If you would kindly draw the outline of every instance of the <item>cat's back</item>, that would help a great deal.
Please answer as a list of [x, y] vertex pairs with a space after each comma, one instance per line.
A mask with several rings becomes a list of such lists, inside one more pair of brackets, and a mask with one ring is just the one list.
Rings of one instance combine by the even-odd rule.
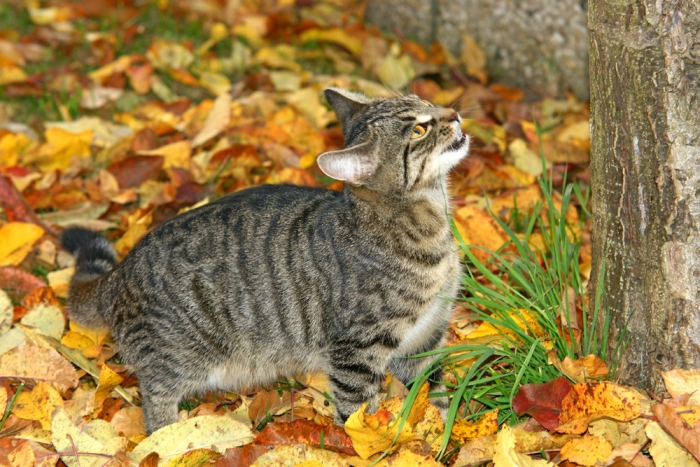
[[216, 255], [211, 249], [219, 241], [239, 243], [256, 238], [271, 228], [298, 223], [307, 223], [318, 215], [318, 211], [322, 210], [333, 213], [337, 205], [342, 204], [342, 194], [332, 190], [284, 185], [265, 185], [247, 189], [225, 196], [218, 200], [175, 217], [160, 225], [142, 239], [124, 260], [125, 266], [143, 255], [154, 254], [157, 250], [169, 256], [179, 251], [190, 254], [194, 253], [192, 249], [200, 245], [210, 252], [203, 251], [196, 255], [199, 261], [205, 260], [207, 256]]

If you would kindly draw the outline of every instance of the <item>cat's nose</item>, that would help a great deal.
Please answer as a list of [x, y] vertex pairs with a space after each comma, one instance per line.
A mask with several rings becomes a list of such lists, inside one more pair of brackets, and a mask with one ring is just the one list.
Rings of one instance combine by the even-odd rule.
[[455, 122], [461, 123], [461, 118], [459, 114], [454, 110], [452, 110], [450, 115], [448, 117], [448, 122], [452, 122], [457, 121]]

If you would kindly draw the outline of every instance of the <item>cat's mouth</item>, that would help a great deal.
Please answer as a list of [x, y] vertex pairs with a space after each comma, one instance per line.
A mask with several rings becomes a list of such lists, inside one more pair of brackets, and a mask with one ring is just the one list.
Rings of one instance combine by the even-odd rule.
[[466, 134], [464, 133], [460, 133], [460, 135], [456, 137], [454, 141], [446, 148], [446, 151], [455, 151], [460, 149], [467, 143], [468, 139]]

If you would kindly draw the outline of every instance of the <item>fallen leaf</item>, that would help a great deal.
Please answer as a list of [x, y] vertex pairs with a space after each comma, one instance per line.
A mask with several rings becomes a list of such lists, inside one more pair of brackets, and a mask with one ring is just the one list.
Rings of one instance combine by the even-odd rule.
[[456, 419], [449, 437], [457, 443], [462, 444], [468, 441], [482, 436], [494, 434], [498, 431], [498, 410], [494, 410], [486, 413], [480, 417], [478, 421], [471, 422], [461, 419]]
[[[191, 147], [195, 148], [207, 142], [219, 134], [229, 126], [231, 114], [231, 95], [228, 93], [222, 93], [214, 102], [212, 109], [208, 115], [203, 127], [195, 137], [191, 140]], [[167, 164], [167, 156], [166, 161]]]
[[148, 453], [157, 452], [163, 461], [169, 461], [185, 452], [197, 449], [211, 449], [223, 453], [226, 449], [245, 444], [253, 440], [254, 436], [250, 429], [242, 423], [227, 417], [211, 416], [202, 416], [169, 425], [158, 430], [145, 439], [132, 451], [128, 455], [134, 462], [140, 462]]
[[19, 265], [26, 257], [32, 249], [34, 243], [44, 235], [44, 229], [34, 224], [21, 222], [11, 222], [0, 228], [0, 266], [15, 265]]
[[608, 382], [600, 383], [579, 383], [573, 386], [568, 394], [562, 401], [562, 411], [559, 416], [560, 426], [555, 430], [562, 433], [581, 434], [585, 432], [590, 422], [603, 417], [624, 421], [633, 419], [641, 415], [641, 396], [631, 389]]
[[7, 378], [28, 379], [53, 383], [61, 391], [71, 388], [75, 388], [78, 384], [78, 375], [73, 366], [54, 349], [29, 344], [14, 348], [0, 357], [0, 374]]
[[13, 324], [14, 311], [14, 307], [10, 298], [6, 292], [0, 289], [0, 336], [1, 336], [9, 331]]
[[654, 404], [651, 408], [654, 415], [658, 418], [658, 422], [674, 439], [694, 457], [696, 461], [700, 462], [700, 424], [690, 427], [685, 422], [683, 418], [678, 414], [674, 408], [666, 404]]
[[146, 431], [142, 407], [131, 406], [120, 409], [112, 416], [110, 423], [118, 432], [123, 434], [128, 440], [138, 436], [146, 436]]
[[39, 303], [28, 311], [28, 312], [20, 321], [23, 325], [37, 328], [41, 334], [51, 337], [55, 339], [60, 339], [63, 334], [66, 322], [65, 318], [62, 311], [58, 307], [54, 305], [43, 303]]
[[75, 271], [75, 267], [70, 267], [63, 269], [50, 272], [47, 276], [49, 283], [49, 285], [57, 296], [63, 298], [67, 297], [70, 281]]
[[675, 398], [688, 393], [690, 397], [686, 404], [690, 406], [700, 406], [700, 370], [689, 370], [675, 369], [662, 373], [666, 390]]
[[303, 467], [349, 467], [348, 462], [335, 452], [318, 449], [304, 444], [298, 445], [281, 445], [257, 458], [251, 467], [284, 467], [288, 466]]
[[[308, 420], [299, 419], [289, 423], [283, 423], [273, 422], [266, 425], [266, 426], [254, 440], [252, 444], [262, 445], [268, 448], [278, 445], [289, 444], [305, 444], [349, 455], [357, 455], [352, 446], [352, 441], [342, 429], [334, 425], [323, 426]], [[323, 438], [323, 444], [320, 442]]]
[[179, 167], [188, 170], [190, 166], [191, 146], [189, 141], [179, 141], [152, 150], [140, 151], [137, 153], [140, 155], [155, 156], [160, 156], [164, 158], [163, 168], [168, 168]]
[[21, 269], [10, 266], [5, 267], [0, 267], [0, 282], [4, 288], [15, 290], [19, 292], [28, 292], [37, 288], [38, 287], [46, 287], [46, 282], [30, 273]]
[[[74, 452], [74, 446], [77, 451], [113, 456], [126, 450], [127, 442], [125, 438], [117, 436], [116, 431], [106, 422], [102, 420], [94, 420], [79, 428], [72, 423], [65, 409], [58, 408], [52, 419], [51, 425], [52, 441], [57, 451], [70, 453]], [[61, 460], [69, 467], [99, 467], [105, 464], [105, 458], [96, 456], [81, 456], [79, 460], [73, 455], [62, 455]]]
[[494, 448], [494, 455], [493, 457], [494, 467], [554, 467], [554, 464], [543, 460], [534, 459], [524, 454], [519, 453], [515, 449], [515, 437], [512, 430], [508, 425], [504, 425], [496, 437], [496, 444]]
[[597, 436], [586, 435], [580, 438], [571, 440], [564, 445], [561, 450], [561, 458], [588, 467], [592, 467], [596, 465], [598, 461], [602, 462], [607, 460], [612, 451], [612, 447], [608, 441], [601, 437]]
[[[472, 245], [480, 248], [472, 248], [471, 250], [475, 257], [483, 263], [487, 262], [491, 257], [490, 251], [495, 252], [507, 242], [508, 238], [506, 234], [492, 217], [484, 211], [473, 206], [466, 206], [455, 211], [455, 224], [463, 240], [466, 245]], [[489, 251], [484, 251], [483, 248]]]
[[562, 409], [562, 402], [571, 389], [572, 385], [565, 377], [561, 376], [546, 383], [540, 384], [527, 384], [522, 386], [518, 391], [513, 398], [512, 403], [513, 408], [519, 416], [526, 414], [531, 416], [546, 428], [551, 431], [559, 426], [559, 415]]
[[115, 250], [122, 256], [129, 252], [148, 231], [152, 220], [152, 210], [144, 214], [136, 210], [135, 212], [128, 216], [128, 226], [127, 230], [124, 234], [114, 245]]
[[60, 393], [49, 384], [41, 381], [29, 392], [23, 391], [17, 399], [15, 404], [12, 409], [12, 413], [23, 419], [39, 421], [44, 430], [49, 430], [51, 427], [51, 416], [58, 407], [63, 407], [64, 403]]
[[560, 371], [577, 383], [585, 382], [590, 379], [597, 379], [606, 377], [609, 371], [606, 364], [597, 356], [592, 354], [573, 361], [568, 355], [562, 362], [558, 358], [550, 359], [550, 362]]
[[647, 423], [645, 431], [647, 435], [652, 442], [648, 449], [653, 459], [656, 466], [667, 466], [672, 467], [679, 466], [690, 467], [700, 465], [700, 463], [670, 435], [663, 429], [659, 423], [651, 421]]
[[263, 447], [263, 446], [247, 444], [239, 447], [227, 449], [223, 457], [218, 458], [215, 463], [216, 467], [249, 467], [261, 456], [269, 452], [269, 449]]
[[198, 467], [209, 464], [213, 464], [214, 460], [221, 456], [221, 454], [209, 449], [198, 449], [189, 451], [181, 456], [167, 462], [166, 467]]
[[61, 343], [67, 347], [80, 350], [86, 358], [96, 358], [100, 353], [102, 346], [109, 335], [109, 331], [105, 329], [91, 329], [85, 328], [73, 321], [69, 321], [69, 331], [65, 333], [61, 339]]
[[101, 404], [109, 395], [123, 380], [122, 378], [105, 364], [101, 369], [99, 379], [99, 383], [96, 390], [95, 397], [95, 403]]

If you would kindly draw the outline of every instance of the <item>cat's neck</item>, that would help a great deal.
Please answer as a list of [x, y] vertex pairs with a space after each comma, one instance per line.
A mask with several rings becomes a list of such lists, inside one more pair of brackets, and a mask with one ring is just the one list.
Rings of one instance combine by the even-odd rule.
[[350, 207], [363, 218], [379, 218], [387, 222], [406, 216], [419, 223], [431, 223], [432, 229], [449, 228], [449, 217], [451, 200], [443, 185], [436, 184], [436, 186], [417, 191], [408, 195], [396, 195], [381, 193], [359, 186], [346, 186], [344, 196]]

